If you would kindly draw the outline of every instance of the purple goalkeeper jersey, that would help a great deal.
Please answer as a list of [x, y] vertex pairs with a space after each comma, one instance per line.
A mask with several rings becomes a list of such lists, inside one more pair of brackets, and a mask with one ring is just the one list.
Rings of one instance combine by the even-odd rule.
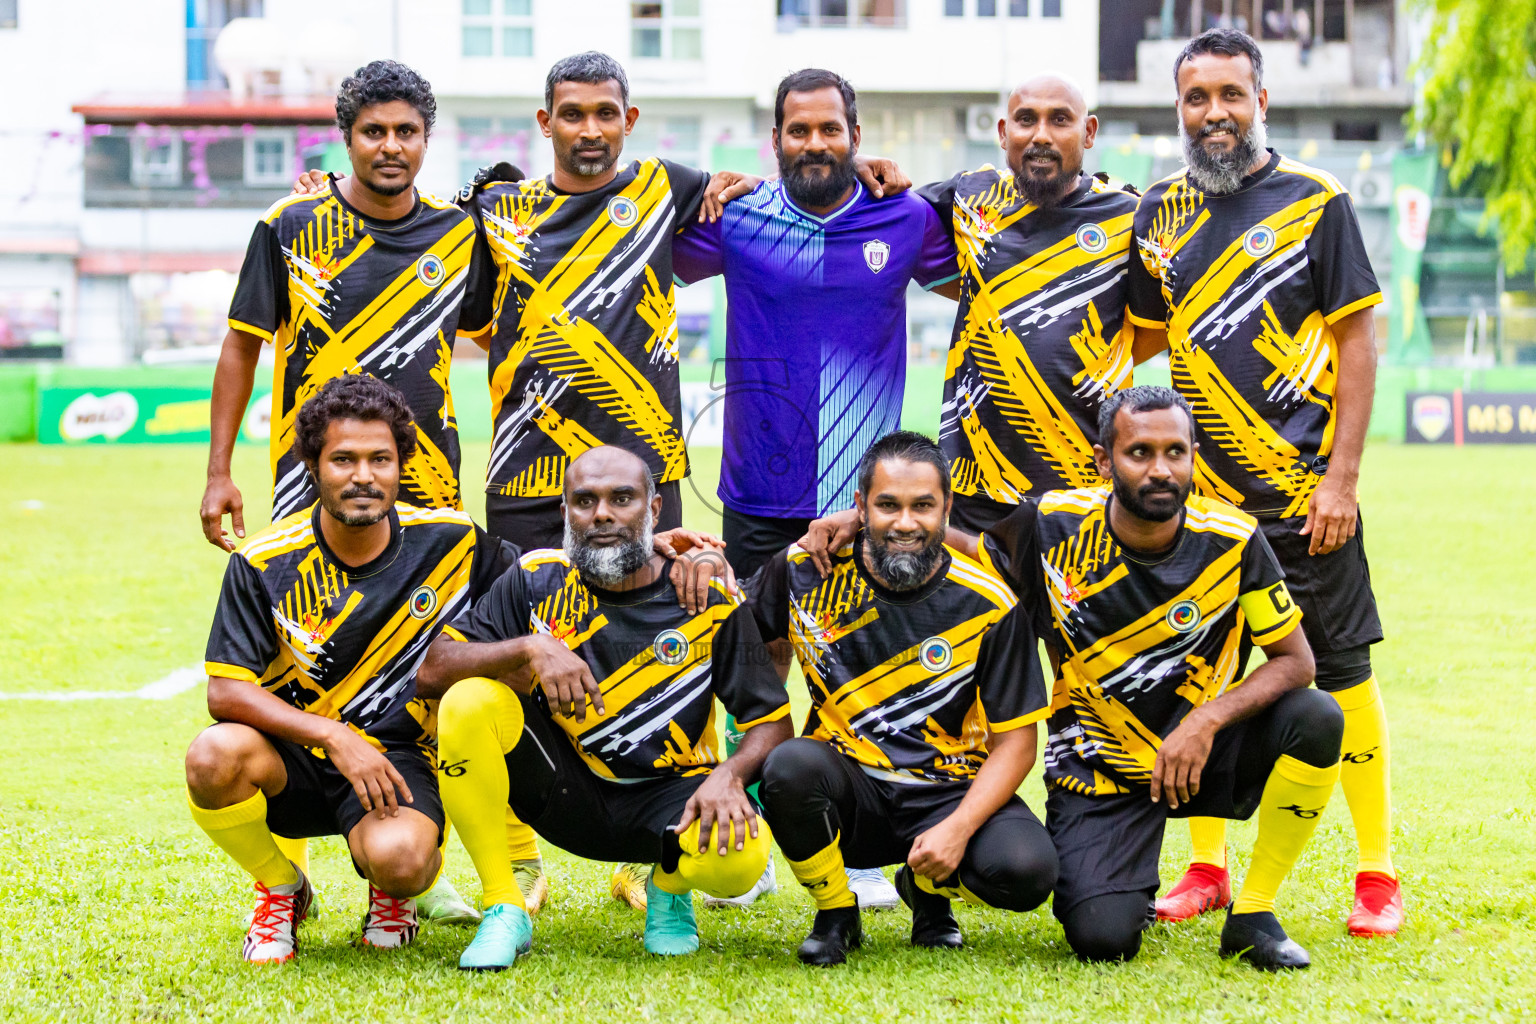
[[858, 183], [850, 200], [824, 217], [797, 208], [777, 181], [766, 181], [750, 194], [728, 204], [719, 222], [690, 225], [673, 240], [673, 273], [685, 285], [723, 272], [727, 299], [723, 456], [719, 497], [733, 511], [767, 517], [808, 518], [851, 507], [859, 459], [872, 442], [899, 426], [905, 379], [907, 328], [905, 294], [911, 279], [928, 289], [958, 276], [951, 235], [930, 205], [910, 192], [873, 200]]

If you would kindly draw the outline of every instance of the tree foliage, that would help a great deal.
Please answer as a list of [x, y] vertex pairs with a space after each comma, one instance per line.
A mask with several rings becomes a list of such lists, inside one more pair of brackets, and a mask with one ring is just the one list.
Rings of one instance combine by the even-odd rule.
[[1413, 116], [1414, 126], [1452, 154], [1450, 178], [1458, 186], [1480, 167], [1491, 171], [1486, 195], [1488, 215], [1499, 225], [1503, 255], [1512, 269], [1523, 269], [1536, 241], [1536, 0], [1420, 0], [1420, 6], [1429, 16], [1431, 29], [1418, 67], [1423, 76], [1423, 94]]

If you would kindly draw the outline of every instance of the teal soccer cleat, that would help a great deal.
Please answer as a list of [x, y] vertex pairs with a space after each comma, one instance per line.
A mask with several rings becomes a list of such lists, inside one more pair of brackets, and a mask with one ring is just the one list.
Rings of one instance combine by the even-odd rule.
[[532, 921], [523, 909], [509, 904], [497, 904], [486, 908], [473, 940], [459, 958], [460, 970], [485, 971], [500, 971], [512, 966], [516, 959], [531, 952]]
[[678, 896], [662, 890], [654, 884], [654, 870], [647, 878], [646, 887], [647, 904], [644, 949], [653, 954], [671, 956], [686, 955], [697, 951], [700, 946], [691, 893]]

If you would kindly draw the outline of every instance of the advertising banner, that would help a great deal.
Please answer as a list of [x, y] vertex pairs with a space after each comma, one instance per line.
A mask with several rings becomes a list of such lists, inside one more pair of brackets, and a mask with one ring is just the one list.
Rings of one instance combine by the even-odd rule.
[[[123, 388], [42, 388], [38, 395], [37, 439], [41, 443], [68, 444], [95, 443], [153, 443], [186, 442], [208, 443], [210, 436], [210, 389], [190, 387], [127, 387]], [[255, 392], [242, 424], [239, 440], [265, 443], [270, 433], [271, 391]]]
[[1536, 444], [1536, 393], [1480, 392], [1454, 390], [1441, 392], [1408, 392], [1406, 396], [1407, 425], [1405, 439], [1409, 443], [1438, 444]]
[[1395, 365], [1409, 365], [1427, 361], [1432, 353], [1428, 322], [1420, 302], [1420, 279], [1437, 171], [1437, 159], [1433, 153], [1404, 151], [1396, 154], [1392, 161], [1393, 187], [1391, 213], [1392, 239], [1392, 304], [1390, 309], [1387, 360]]

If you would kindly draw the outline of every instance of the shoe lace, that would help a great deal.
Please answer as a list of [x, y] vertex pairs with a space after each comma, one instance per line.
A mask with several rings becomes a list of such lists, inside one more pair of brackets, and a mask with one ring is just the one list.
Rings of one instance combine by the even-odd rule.
[[284, 937], [281, 933], [291, 925], [294, 917], [297, 892], [289, 894], [275, 893], [258, 882], [256, 888], [260, 897], [253, 918], [249, 933], [261, 943], [277, 942]]
[[408, 899], [397, 899], [379, 890], [370, 887], [370, 904], [368, 914], [367, 928], [388, 931], [404, 931], [413, 925], [414, 909]]

